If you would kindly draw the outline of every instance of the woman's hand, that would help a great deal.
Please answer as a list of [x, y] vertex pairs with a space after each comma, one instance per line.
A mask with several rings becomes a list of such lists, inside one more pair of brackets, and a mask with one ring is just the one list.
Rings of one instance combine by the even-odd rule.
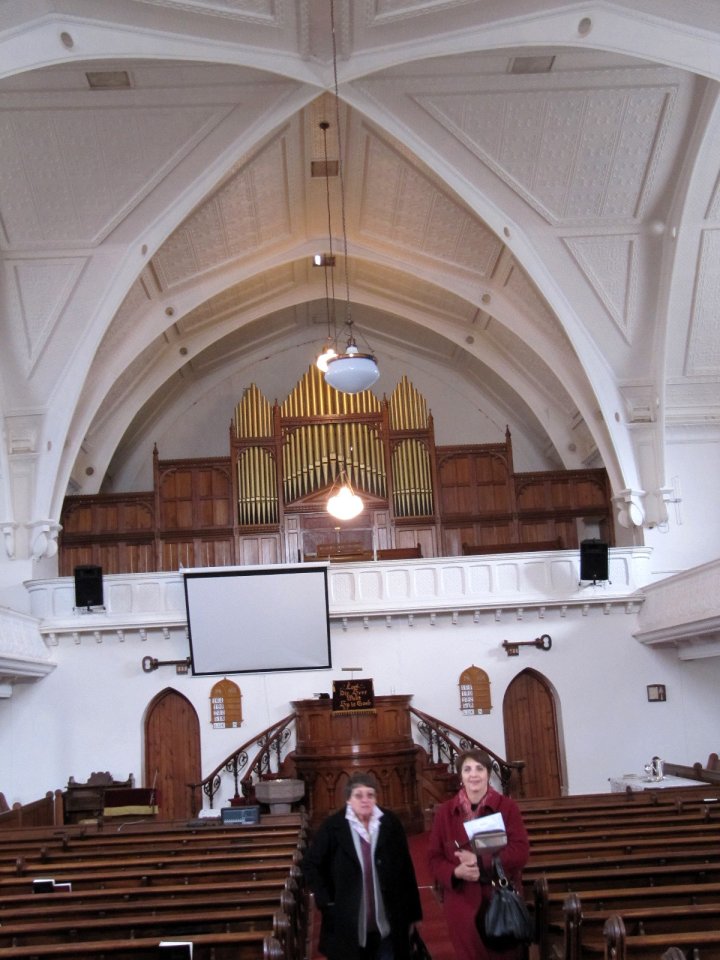
[[456, 850], [455, 855], [459, 862], [453, 872], [458, 879], [471, 882], [478, 882], [480, 873], [477, 857], [473, 852], [466, 850]]

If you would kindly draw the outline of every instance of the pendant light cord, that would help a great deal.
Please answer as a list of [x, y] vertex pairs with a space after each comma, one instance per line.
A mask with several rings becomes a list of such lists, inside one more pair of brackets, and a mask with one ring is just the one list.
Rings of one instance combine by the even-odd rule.
[[345, 204], [345, 194], [343, 166], [342, 160], [343, 152], [340, 122], [340, 108], [337, 66], [337, 52], [335, 23], [334, 0], [330, 0], [330, 8], [333, 72], [338, 150], [338, 171], [340, 186], [341, 214], [341, 221], [343, 240], [343, 254], [346, 295], [346, 324], [348, 328], [349, 342], [354, 344], [353, 329], [353, 323], [350, 304], [350, 293], [348, 269], [348, 249]]

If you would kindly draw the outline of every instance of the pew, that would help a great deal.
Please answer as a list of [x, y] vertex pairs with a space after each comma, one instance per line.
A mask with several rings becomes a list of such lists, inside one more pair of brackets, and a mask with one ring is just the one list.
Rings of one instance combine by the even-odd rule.
[[[702, 903], [690, 903], [678, 904], [671, 902], [661, 905], [623, 906], [621, 914], [626, 935], [664, 934], [668, 935], [709, 930], [718, 930], [720, 921], [720, 899], [716, 899]], [[585, 908], [576, 894], [571, 894], [566, 899], [563, 907], [564, 917], [564, 960], [580, 960], [584, 955], [604, 953], [604, 926], [614, 911]]]
[[0, 928], [0, 947], [24, 945], [40, 945], [55, 943], [68, 937], [74, 941], [106, 939], [124, 939], [142, 936], [166, 937], [187, 935], [191, 939], [196, 933], [229, 932], [240, 930], [270, 930], [281, 942], [285, 939], [284, 926], [287, 921], [286, 915], [279, 912], [277, 903], [267, 904], [255, 904], [251, 906], [220, 904], [202, 906], [202, 910], [175, 907], [148, 911], [139, 911], [108, 917], [78, 917], [74, 912], [71, 917], [39, 918], [4, 922]]
[[376, 559], [381, 560], [408, 559], [417, 559], [422, 558], [422, 549], [420, 544], [411, 547], [380, 548], [376, 552]]
[[[122, 831], [103, 831], [101, 824], [69, 826], [64, 829], [17, 829], [8, 835], [10, 849], [0, 855], [0, 957], [76, 957], [140, 960], [156, 956], [159, 939], [193, 940], [195, 960], [282, 960], [302, 960], [307, 929], [307, 903], [298, 863], [306, 842], [306, 817], [295, 814], [284, 817], [265, 816], [260, 824], [238, 826], [170, 824], [127, 825]], [[72, 884], [72, 892], [32, 893], [32, 879], [41, 875]]]
[[175, 940], [182, 943], [191, 940], [193, 944], [193, 960], [287, 960], [286, 952], [282, 944], [272, 935], [262, 931], [237, 931], [232, 933], [197, 934], [191, 937], [144, 937], [132, 939], [107, 939], [96, 941], [71, 941], [48, 944], [0, 947], [0, 960], [54, 960], [59, 957], [68, 960], [145, 960], [160, 957], [159, 944], [161, 939], [165, 942]]
[[605, 941], [602, 956], [607, 960], [657, 960], [664, 951], [671, 947], [681, 950], [685, 956], [689, 956], [696, 960], [716, 958], [720, 955], [720, 925], [711, 930], [674, 931], [663, 933], [636, 935], [627, 934], [622, 916], [613, 913], [605, 923], [603, 933]]
[[26, 876], [55, 869], [66, 873], [81, 870], [87, 875], [110, 868], [118, 870], [146, 867], [163, 867], [170, 861], [175, 868], [184, 865], [192, 866], [204, 863], [222, 864], [226, 863], [243, 864], [250, 860], [268, 862], [275, 860], [285, 860], [299, 851], [298, 845], [285, 841], [275, 845], [233, 846], [224, 845], [216, 848], [196, 850], [193, 846], [179, 850], [168, 848], [129, 852], [113, 856], [105, 851], [94, 856], [84, 852], [52, 856], [39, 854], [35, 857], [19, 857], [12, 863], [0, 863], [0, 880], [8, 875]]

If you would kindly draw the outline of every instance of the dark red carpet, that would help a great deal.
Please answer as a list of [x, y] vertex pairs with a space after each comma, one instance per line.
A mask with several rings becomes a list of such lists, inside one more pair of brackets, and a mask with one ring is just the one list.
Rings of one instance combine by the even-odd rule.
[[[428, 833], [423, 833], [409, 837], [409, 844], [420, 892], [423, 912], [423, 920], [419, 925], [420, 932], [427, 945], [434, 960], [455, 960], [455, 955], [447, 936], [447, 930], [442, 909], [433, 892], [426, 856]], [[313, 960], [318, 960], [322, 957], [317, 951], [317, 939], [319, 924], [319, 918], [313, 918], [311, 935], [312, 949], [311, 956]]]

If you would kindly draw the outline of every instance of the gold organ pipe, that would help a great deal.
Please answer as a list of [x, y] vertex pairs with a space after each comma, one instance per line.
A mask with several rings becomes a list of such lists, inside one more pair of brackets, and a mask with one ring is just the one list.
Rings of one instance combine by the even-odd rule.
[[375, 431], [369, 425], [365, 428], [367, 432], [371, 474], [369, 478], [372, 490], [376, 496], [379, 492], [379, 482], [378, 455]]
[[316, 479], [316, 488], [327, 484], [332, 469], [331, 462], [333, 449], [332, 430], [332, 425], [317, 424], [315, 427], [316, 442], [318, 449], [317, 457], [319, 470]]
[[288, 473], [291, 485], [291, 500], [297, 499], [302, 492], [302, 477], [300, 469], [300, 465], [302, 457], [303, 433], [303, 427], [296, 427], [292, 433], [289, 454]]
[[295, 457], [295, 439], [297, 435], [294, 431], [286, 435], [283, 447], [283, 482], [285, 486], [285, 500], [294, 500], [294, 487], [295, 481], [293, 464]]
[[356, 473], [353, 467], [352, 457], [353, 447], [351, 432], [351, 424], [346, 421], [341, 425], [342, 433], [343, 457], [343, 464], [351, 479], [353, 484], [357, 484]]
[[400, 449], [400, 457], [402, 465], [402, 486], [401, 490], [402, 502], [402, 508], [403, 516], [408, 516], [410, 509], [409, 497], [410, 481], [410, 476], [408, 462], [408, 456], [407, 445], [404, 441]]
[[404, 467], [404, 488], [403, 492], [404, 498], [404, 515], [409, 516], [411, 512], [411, 488], [412, 484], [408, 445], [404, 442], [402, 448], [402, 456]]
[[310, 452], [312, 447], [310, 431], [311, 427], [304, 425], [298, 429], [298, 446], [296, 450], [295, 467], [295, 473], [298, 479], [298, 496], [304, 496], [312, 486], [312, 479], [310, 474], [311, 464], [311, 459]]
[[402, 500], [401, 500], [403, 485], [401, 448], [397, 446], [393, 452], [394, 502], [395, 500], [395, 511], [398, 516], [402, 516]]

